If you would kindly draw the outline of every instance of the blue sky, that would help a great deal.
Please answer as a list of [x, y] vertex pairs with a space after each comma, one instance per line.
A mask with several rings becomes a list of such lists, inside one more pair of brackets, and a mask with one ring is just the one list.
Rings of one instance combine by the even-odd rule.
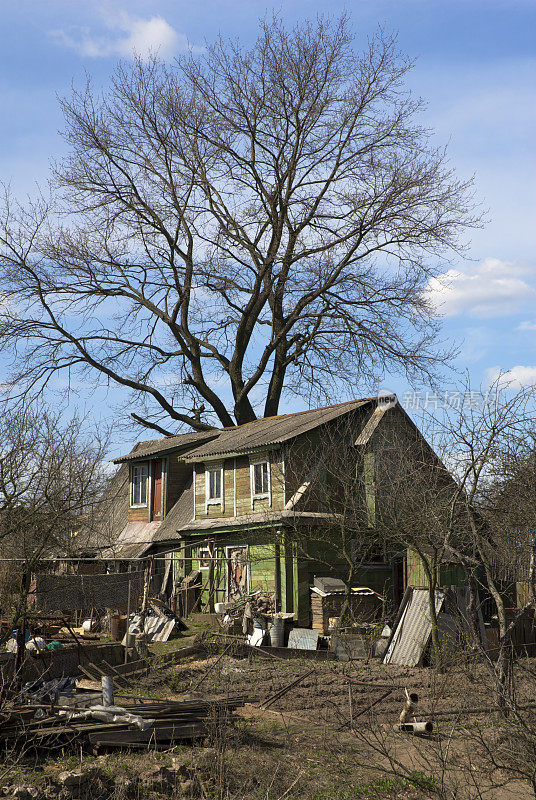
[[[18, 195], [34, 192], [36, 183], [46, 183], [49, 161], [64, 152], [57, 96], [68, 93], [72, 82], [80, 85], [87, 70], [98, 84], [105, 84], [119, 58], [129, 58], [133, 49], [160, 48], [160, 54], [170, 58], [186, 46], [199, 47], [219, 34], [239, 37], [247, 43], [254, 39], [259, 18], [274, 9], [289, 23], [321, 13], [349, 11], [360, 43], [380, 24], [398, 32], [401, 49], [417, 60], [410, 80], [413, 90], [429, 102], [421, 120], [436, 131], [438, 144], [448, 142], [451, 164], [463, 178], [474, 174], [477, 198], [488, 211], [484, 229], [470, 233], [467, 256], [443, 267], [449, 284], [434, 283], [429, 291], [444, 315], [444, 335], [461, 343], [457, 369], [469, 369], [474, 384], [487, 381], [496, 370], [511, 371], [512, 379], [536, 384], [536, 282], [535, 53], [536, 5], [532, 1], [466, 0], [372, 0], [342, 2], [290, 0], [278, 5], [252, 0], [208, 0], [196, 3], [174, 0], [108, 2], [68, 0], [22, 0], [18, 4], [0, 0], [0, 176]], [[91, 399], [77, 401], [106, 415], [115, 398], [99, 392]], [[395, 375], [385, 383], [403, 396], [409, 387]], [[455, 376], [445, 373], [445, 390], [452, 386]], [[373, 387], [358, 386], [362, 394]]]

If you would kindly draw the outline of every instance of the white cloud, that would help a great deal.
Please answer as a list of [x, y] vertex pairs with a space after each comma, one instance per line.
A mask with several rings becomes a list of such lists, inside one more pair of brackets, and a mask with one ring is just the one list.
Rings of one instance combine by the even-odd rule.
[[97, 35], [87, 28], [81, 28], [71, 32], [60, 30], [51, 31], [50, 35], [60, 44], [76, 51], [81, 55], [93, 58], [118, 56], [123, 57], [131, 57], [138, 56], [145, 59], [152, 54], [157, 54], [163, 58], [168, 58], [178, 51], [192, 50], [199, 53], [203, 48], [191, 45], [185, 35], [178, 33], [162, 16], [154, 16], [147, 18], [133, 16], [124, 11], [109, 13], [102, 10], [101, 15], [107, 31], [104, 35]]
[[506, 388], [516, 390], [527, 387], [536, 386], [536, 366], [529, 366], [517, 365], [507, 370], [503, 370], [497, 366], [489, 368], [486, 372], [486, 376], [488, 385], [493, 385], [497, 383], [498, 388]]
[[435, 309], [444, 316], [453, 316], [461, 314], [467, 314], [474, 317], [483, 318], [517, 313], [523, 305], [536, 300], [536, 288], [528, 283], [525, 278], [530, 271], [527, 266], [518, 262], [509, 262], [487, 257], [483, 262], [474, 267], [470, 267], [464, 271], [453, 269], [429, 281], [425, 294]]
[[517, 330], [524, 331], [536, 331], [536, 321], [524, 321], [522, 322], [521, 322], [517, 329]]

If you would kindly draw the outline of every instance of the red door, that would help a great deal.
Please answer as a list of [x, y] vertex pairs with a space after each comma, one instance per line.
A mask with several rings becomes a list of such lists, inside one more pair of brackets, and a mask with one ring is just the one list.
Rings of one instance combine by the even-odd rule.
[[154, 460], [151, 462], [152, 466], [152, 475], [151, 510], [151, 520], [160, 520], [162, 516], [162, 460]]

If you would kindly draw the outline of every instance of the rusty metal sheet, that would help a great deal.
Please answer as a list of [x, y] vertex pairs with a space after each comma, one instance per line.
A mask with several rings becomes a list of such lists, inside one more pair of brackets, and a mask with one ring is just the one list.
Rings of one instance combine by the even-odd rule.
[[[427, 589], [413, 589], [411, 597], [405, 608], [383, 660], [383, 664], [392, 664], [411, 667], [418, 666], [421, 662], [430, 638], [432, 627], [430, 618], [428, 593]], [[437, 614], [441, 610], [445, 597], [445, 591], [435, 591], [435, 609]]]

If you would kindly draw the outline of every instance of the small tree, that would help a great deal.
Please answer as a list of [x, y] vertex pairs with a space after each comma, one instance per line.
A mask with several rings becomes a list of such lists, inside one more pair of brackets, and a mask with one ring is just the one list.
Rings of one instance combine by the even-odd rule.
[[81, 419], [75, 418], [65, 424], [60, 417], [42, 406], [4, 413], [0, 419], [0, 439], [2, 454], [0, 461], [0, 540], [3, 558], [13, 559], [18, 575], [16, 591], [4, 597], [2, 612], [11, 614], [10, 628], [18, 627], [26, 612], [31, 574], [45, 558], [59, 559], [78, 554], [80, 541], [92, 534], [99, 512], [99, 503], [107, 478], [102, 464], [108, 441], [100, 435], [85, 436], [81, 431]]
[[[286, 467], [286, 477], [291, 484], [294, 476], [297, 492], [288, 504], [291, 516], [287, 520], [287, 536], [296, 548], [299, 559], [342, 579], [346, 586], [346, 597], [340, 616], [341, 623], [352, 620], [352, 591], [362, 567], [373, 562], [383, 561], [390, 545], [379, 536], [376, 516], [375, 473], [372, 454], [367, 446], [356, 446], [355, 442], [365, 421], [361, 416], [347, 415], [322, 427], [311, 438], [305, 437], [299, 448], [295, 449]], [[307, 521], [307, 513], [302, 517], [302, 512], [313, 512], [313, 519]]]

